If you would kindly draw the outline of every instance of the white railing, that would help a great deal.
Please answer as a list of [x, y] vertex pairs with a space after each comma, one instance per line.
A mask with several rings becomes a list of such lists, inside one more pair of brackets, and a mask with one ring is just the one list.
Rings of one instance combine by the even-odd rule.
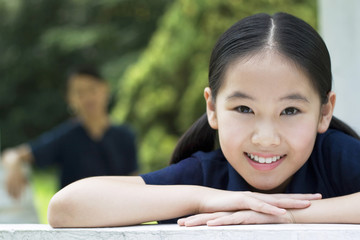
[[162, 240], [177, 240], [181, 239], [198, 240], [224, 240], [228, 239], [245, 240], [251, 239], [268, 240], [279, 240], [283, 239], [296, 240], [340, 240], [360, 239], [360, 225], [344, 224], [279, 224], [257, 225], [243, 225], [219, 227], [208, 227], [204, 226], [198, 227], [180, 227], [176, 225], [145, 225], [125, 227], [107, 228], [74, 228], [52, 229], [49, 225], [39, 224], [0, 224], [0, 239], [22, 239], [29, 239], [33, 240], [42, 239], [50, 240], [69, 239], [83, 239], [90, 240], [94, 239], [119, 240], [127, 239]]

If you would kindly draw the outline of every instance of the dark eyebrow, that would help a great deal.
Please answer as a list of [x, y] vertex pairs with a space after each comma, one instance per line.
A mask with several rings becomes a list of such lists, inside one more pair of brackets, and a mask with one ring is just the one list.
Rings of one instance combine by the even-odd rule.
[[[309, 103], [310, 103], [308, 99], [304, 96], [298, 93], [294, 93], [280, 98], [281, 101], [288, 100], [292, 100], [303, 101]], [[254, 98], [250, 96], [245, 93], [237, 91], [233, 93], [226, 98], [227, 101], [232, 99], [235, 98], [246, 99], [255, 100]]]
[[237, 91], [233, 93], [226, 98], [227, 101], [232, 99], [235, 98], [246, 99], [255, 100], [254, 98], [244, 93]]
[[304, 96], [300, 94], [296, 93], [295, 94], [291, 94], [283, 97], [279, 99], [282, 100], [294, 100], [303, 101], [309, 103], [310, 103], [308, 99]]

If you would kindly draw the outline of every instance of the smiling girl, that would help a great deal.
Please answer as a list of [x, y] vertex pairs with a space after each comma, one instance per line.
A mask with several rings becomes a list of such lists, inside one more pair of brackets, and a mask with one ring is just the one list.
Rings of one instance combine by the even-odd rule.
[[[311, 26], [296, 17], [283, 13], [273, 15], [259, 14], [248, 17], [236, 23], [221, 36], [213, 49], [209, 70], [209, 86], [204, 91], [207, 111], [181, 138], [175, 150], [169, 167], [137, 177], [102, 177], [90, 178], [76, 182], [59, 191], [53, 198], [49, 206], [49, 223], [54, 227], [96, 227], [138, 224], [147, 221], [177, 219], [178, 224], [186, 226], [266, 223], [360, 223], [360, 209], [354, 208], [360, 199], [360, 141], [355, 132], [339, 120], [332, 116], [336, 98], [335, 93], [331, 91], [332, 78], [329, 53], [322, 39]], [[220, 145], [220, 149], [214, 150], [216, 137]]]

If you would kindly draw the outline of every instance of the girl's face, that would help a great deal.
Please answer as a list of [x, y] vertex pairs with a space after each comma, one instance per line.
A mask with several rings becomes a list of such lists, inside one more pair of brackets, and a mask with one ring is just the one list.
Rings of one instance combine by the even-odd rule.
[[78, 116], [83, 117], [95, 117], [101, 114], [106, 114], [106, 110], [108, 102], [108, 88], [106, 83], [97, 80], [93, 77], [89, 75], [74, 75], [69, 79], [68, 92], [68, 102], [70, 106]]
[[255, 190], [267, 192], [283, 192], [293, 174], [306, 162], [312, 151], [317, 133], [326, 131], [330, 122], [335, 101], [335, 95], [332, 91], [329, 95], [330, 101], [324, 105], [320, 105], [320, 98], [307, 76], [297, 67], [279, 54], [271, 52], [264, 52], [244, 60], [236, 61], [227, 68], [223, 84], [219, 90], [214, 104], [209, 87], [205, 89], [205, 96], [207, 103], [207, 110], [209, 122], [212, 128], [218, 129], [219, 139], [221, 148], [227, 160], [233, 167]]

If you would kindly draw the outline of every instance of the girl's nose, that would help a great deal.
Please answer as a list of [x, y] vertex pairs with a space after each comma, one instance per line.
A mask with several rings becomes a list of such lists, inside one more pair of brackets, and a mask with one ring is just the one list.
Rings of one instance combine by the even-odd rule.
[[280, 137], [275, 127], [271, 122], [266, 122], [268, 123], [262, 122], [264, 123], [257, 124], [251, 139], [253, 144], [258, 145], [264, 147], [269, 147], [278, 146], [280, 143]]

